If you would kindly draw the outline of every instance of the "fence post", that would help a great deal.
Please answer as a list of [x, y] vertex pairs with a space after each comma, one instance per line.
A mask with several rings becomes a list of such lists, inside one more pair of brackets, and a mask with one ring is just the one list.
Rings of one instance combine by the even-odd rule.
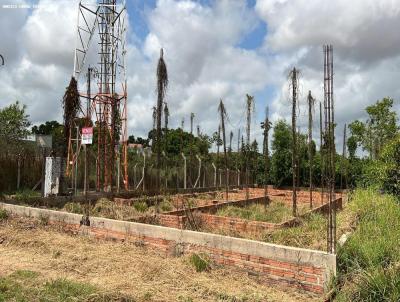
[[184, 154], [185, 153], [181, 153], [181, 155], [184, 161], [184, 189], [185, 189], [187, 188], [186, 183], [186, 158]]

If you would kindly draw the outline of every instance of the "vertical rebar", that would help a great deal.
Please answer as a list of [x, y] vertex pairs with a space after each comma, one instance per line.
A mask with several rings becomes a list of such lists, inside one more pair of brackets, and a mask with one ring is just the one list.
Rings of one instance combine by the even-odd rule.
[[308, 113], [309, 117], [308, 124], [308, 142], [309, 162], [309, 194], [310, 208], [313, 208], [313, 164], [312, 143], [312, 130], [313, 118], [312, 114], [314, 103], [314, 99], [311, 94], [311, 91], [309, 91], [308, 98]]
[[221, 98], [220, 102], [219, 109], [221, 116], [221, 123], [223, 140], [224, 156], [225, 168], [225, 172], [226, 184], [225, 182], [226, 200], [230, 199], [229, 198], [228, 196], [229, 186], [229, 181], [228, 176], [229, 178], [228, 169], [227, 152], [226, 147], [226, 143], [225, 126], [224, 117], [225, 119], [226, 111], [224, 105]]
[[293, 183], [292, 192], [292, 198], [293, 216], [296, 217], [297, 215], [297, 187], [296, 189], [297, 183], [297, 145], [296, 122], [297, 97], [298, 71], [294, 67], [291, 73], [292, 97], [292, 179]]
[[249, 199], [249, 166], [250, 136], [251, 115], [251, 109], [253, 105], [254, 99], [254, 97], [247, 94], [246, 96], [247, 98], [247, 103], [246, 101], [247, 108], [246, 123], [247, 121], [246, 128], [246, 149], [245, 153], [246, 161], [246, 199]]

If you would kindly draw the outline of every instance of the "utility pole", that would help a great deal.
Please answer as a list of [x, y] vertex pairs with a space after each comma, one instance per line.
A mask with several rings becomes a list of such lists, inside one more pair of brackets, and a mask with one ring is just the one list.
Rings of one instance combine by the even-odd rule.
[[296, 111], [297, 107], [298, 87], [298, 71], [294, 67], [290, 74], [291, 75], [292, 95], [292, 166], [293, 186], [292, 193], [293, 215], [295, 217], [297, 217], [297, 187], [296, 189], [297, 181], [297, 145], [296, 122]]
[[310, 197], [309, 195], [310, 207], [312, 210], [313, 206], [313, 163], [312, 142], [312, 130], [313, 118], [312, 114], [315, 100], [312, 96], [311, 91], [309, 91], [308, 98], [307, 97], [308, 103], [308, 113], [309, 117], [308, 124], [308, 143], [309, 163], [310, 167], [309, 168], [309, 191]]
[[220, 101], [219, 109], [221, 116], [221, 121], [223, 140], [224, 155], [225, 167], [225, 174], [226, 182], [225, 186], [226, 190], [226, 200], [228, 200], [229, 183], [228, 166], [227, 156], [226, 143], [225, 126], [224, 119], [226, 115], [226, 110], [222, 101], [222, 98]]

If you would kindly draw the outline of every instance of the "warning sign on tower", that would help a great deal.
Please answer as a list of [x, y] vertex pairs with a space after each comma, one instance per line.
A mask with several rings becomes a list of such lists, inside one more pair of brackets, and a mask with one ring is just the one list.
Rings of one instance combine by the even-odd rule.
[[93, 127], [84, 127], [86, 128], [82, 128], [82, 138], [81, 142], [83, 145], [92, 144], [93, 134]]

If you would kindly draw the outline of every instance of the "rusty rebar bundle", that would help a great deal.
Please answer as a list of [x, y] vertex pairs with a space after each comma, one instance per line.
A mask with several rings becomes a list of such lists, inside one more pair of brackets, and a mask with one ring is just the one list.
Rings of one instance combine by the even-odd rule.
[[313, 206], [313, 158], [312, 141], [312, 137], [313, 115], [313, 111], [315, 100], [312, 96], [311, 91], [309, 91], [308, 98], [307, 97], [308, 105], [308, 118], [309, 116], [308, 125], [308, 142], [309, 164], [309, 194], [310, 208], [314, 207]]
[[296, 125], [297, 113], [296, 115], [298, 92], [298, 70], [294, 67], [290, 73], [292, 92], [292, 179], [293, 183], [292, 190], [292, 206], [293, 216], [297, 218], [297, 187], [298, 171], [297, 166], [298, 162], [297, 151], [297, 142]]
[[328, 197], [327, 242], [327, 251], [331, 253], [336, 253], [336, 205], [334, 204], [335, 194], [335, 153], [334, 116], [333, 85], [333, 50], [332, 45], [324, 45], [323, 49], [324, 51], [324, 96], [325, 118], [325, 144], [326, 150], [325, 154], [326, 168], [326, 174]]

